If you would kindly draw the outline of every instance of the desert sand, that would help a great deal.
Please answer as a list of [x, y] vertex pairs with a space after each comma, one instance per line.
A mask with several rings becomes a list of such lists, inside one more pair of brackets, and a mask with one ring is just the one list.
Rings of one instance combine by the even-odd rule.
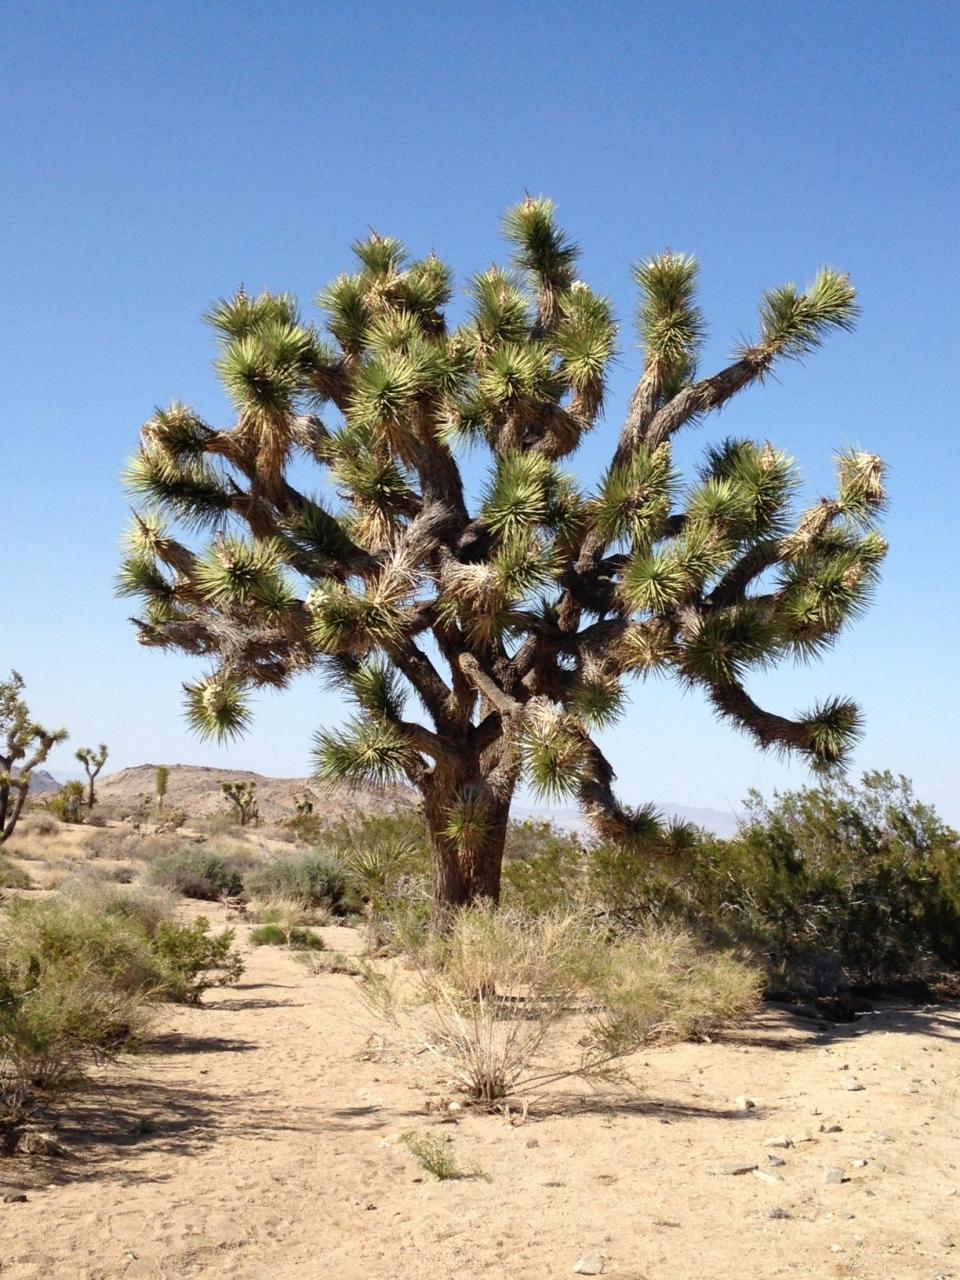
[[[960, 1010], [887, 1006], [850, 1024], [824, 1026], [771, 1006], [719, 1041], [656, 1049], [631, 1062], [636, 1089], [595, 1092], [575, 1083], [533, 1101], [527, 1119], [445, 1108], [453, 1093], [433, 1055], [408, 1055], [380, 1039], [350, 976], [310, 972], [287, 950], [248, 947], [243, 922], [237, 926], [248, 970], [236, 986], [208, 991], [200, 1008], [165, 1008], [149, 1051], [103, 1071], [88, 1090], [58, 1114], [59, 1156], [9, 1158], [0, 1164], [3, 1196], [26, 1193], [26, 1201], [0, 1203], [2, 1280], [173, 1280], [174, 1276], [249, 1280], [469, 1280], [473, 1277], [550, 1280], [571, 1275], [584, 1254], [603, 1259], [603, 1275], [632, 1280], [824, 1277], [900, 1280], [960, 1276]], [[461, 1167], [485, 1174], [441, 1183], [423, 1171], [400, 1138], [412, 1129], [449, 1138]], [[322, 931], [331, 948], [358, 950], [362, 934], [333, 926]]]

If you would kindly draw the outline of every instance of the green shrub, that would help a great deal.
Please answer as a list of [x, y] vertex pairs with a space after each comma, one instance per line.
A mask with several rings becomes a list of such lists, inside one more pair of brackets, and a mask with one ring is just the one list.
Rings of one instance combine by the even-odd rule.
[[287, 929], [276, 923], [268, 923], [259, 926], [252, 930], [249, 936], [251, 944], [257, 946], [284, 946], [297, 950], [319, 951], [326, 947], [322, 937], [311, 930], [302, 926], [293, 926]]
[[69, 962], [96, 975], [115, 990], [147, 999], [195, 1002], [207, 987], [234, 980], [242, 969], [232, 947], [234, 935], [230, 929], [213, 936], [204, 918], [183, 926], [169, 919], [164, 898], [146, 893], [129, 892], [111, 882], [72, 884], [69, 880], [64, 886], [67, 892], [49, 900], [12, 903], [0, 928], [0, 965], [8, 975], [22, 975], [25, 982], [31, 973], [42, 973], [47, 966]]
[[202, 900], [212, 901], [240, 895], [244, 888], [245, 860], [236, 856], [222, 855], [198, 845], [187, 845], [161, 855], [151, 864], [148, 875], [152, 882], [166, 887], [184, 896]]
[[93, 968], [65, 960], [49, 961], [37, 972], [28, 975], [8, 971], [0, 960], [0, 1129], [16, 1127], [30, 1111], [41, 1094], [64, 1089], [77, 1082], [87, 1061], [110, 1053], [141, 1038], [149, 1025], [143, 998], [117, 989]]
[[86, 805], [86, 795], [84, 785], [76, 780], [64, 784], [59, 791], [50, 796], [46, 802], [47, 810], [62, 823], [71, 824], [81, 824], [84, 820]]
[[318, 816], [311, 813], [298, 813], [297, 815], [284, 821], [282, 827], [296, 839], [304, 843], [316, 843], [321, 839], [324, 829], [322, 820]]
[[599, 845], [588, 852], [589, 897], [622, 927], [653, 921], [681, 921], [713, 943], [746, 945], [763, 958], [771, 987], [831, 995], [841, 984], [880, 986], [915, 980], [929, 981], [960, 967], [960, 838], [929, 807], [915, 800], [909, 781], [884, 773], [869, 773], [857, 786], [838, 780], [776, 796], [769, 806], [753, 793], [739, 833], [729, 841], [703, 835], [683, 864], [662, 867], [643, 855], [612, 845]]
[[0, 888], [7, 889], [28, 889], [33, 885], [30, 876], [22, 869], [5, 857], [0, 854]]
[[528, 915], [534, 915], [560, 910], [573, 910], [582, 902], [584, 853], [581, 843], [574, 835], [559, 830], [548, 822], [528, 821], [520, 823], [511, 823], [508, 832], [502, 878], [503, 902]]
[[336, 856], [319, 850], [278, 857], [247, 874], [243, 883], [244, 892], [250, 897], [294, 899], [310, 907], [326, 907], [334, 913], [343, 914], [348, 909], [347, 892], [347, 874], [343, 864]]
[[403, 1135], [404, 1143], [422, 1168], [440, 1181], [461, 1179], [465, 1176], [459, 1166], [450, 1137], [431, 1134], [419, 1134], [411, 1132]]
[[87, 874], [68, 878], [58, 896], [40, 901], [12, 902], [0, 920], [0, 1125], [18, 1125], [42, 1091], [65, 1088], [78, 1078], [89, 1060], [135, 1043], [147, 1029], [149, 1005], [161, 1000], [195, 1002], [208, 986], [236, 979], [243, 966], [233, 947], [233, 931], [211, 934], [208, 922], [201, 919], [184, 926], [168, 918], [172, 898], [159, 891], [129, 891], [103, 878]]

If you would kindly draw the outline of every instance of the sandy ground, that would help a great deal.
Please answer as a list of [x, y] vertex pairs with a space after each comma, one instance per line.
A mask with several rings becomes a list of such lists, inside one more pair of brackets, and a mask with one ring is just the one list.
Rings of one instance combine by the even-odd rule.
[[[230, 1277], [239, 1280], [469, 1280], [473, 1277], [550, 1280], [571, 1275], [582, 1254], [602, 1256], [605, 1275], [627, 1280], [726, 1280], [733, 1277], [860, 1277], [872, 1280], [960, 1277], [960, 1015], [956, 1009], [891, 1009], [827, 1031], [770, 1009], [721, 1042], [662, 1049], [637, 1058], [634, 1094], [558, 1093], [538, 1101], [524, 1124], [474, 1112], [443, 1120], [426, 1104], [443, 1096], [442, 1074], [433, 1058], [370, 1052], [371, 1025], [349, 976], [309, 973], [288, 951], [248, 949], [248, 969], [238, 986], [209, 992], [202, 1007], [168, 1009], [150, 1052], [111, 1069], [63, 1115], [57, 1131], [67, 1156], [0, 1161], [0, 1194], [27, 1193], [27, 1202], [0, 1203], [0, 1278], [15, 1280], [171, 1280], [175, 1277]], [[487, 1175], [440, 1183], [424, 1172], [398, 1137], [411, 1129], [448, 1136], [461, 1166]], [[359, 934], [328, 928], [327, 941], [341, 950], [357, 949]], [[716, 1171], [740, 1162], [765, 1174]], [[843, 1182], [826, 1183], [826, 1169], [841, 1169]], [[738, 1094], [756, 1100], [754, 1109], [738, 1110]]]

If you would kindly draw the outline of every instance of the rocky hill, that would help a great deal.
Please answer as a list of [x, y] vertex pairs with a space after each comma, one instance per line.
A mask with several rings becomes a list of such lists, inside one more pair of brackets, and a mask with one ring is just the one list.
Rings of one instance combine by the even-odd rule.
[[[33, 797], [52, 794], [60, 790], [61, 784], [47, 770], [37, 769], [31, 773], [29, 796]], [[19, 772], [15, 767], [12, 771], [14, 776]]]
[[[253, 781], [256, 785], [256, 796], [261, 817], [268, 822], [294, 816], [296, 799], [306, 794], [313, 800], [315, 814], [332, 824], [358, 814], [382, 813], [415, 807], [414, 792], [398, 787], [380, 789], [368, 788], [353, 790], [320, 787], [312, 778], [272, 778], [249, 771], [185, 765], [170, 765], [165, 808], [182, 810], [192, 817], [208, 816], [225, 812], [228, 805], [219, 787], [222, 781]], [[151, 801], [155, 790], [156, 764], [144, 764], [104, 776], [97, 783], [99, 802], [120, 809], [135, 810], [144, 800]]]

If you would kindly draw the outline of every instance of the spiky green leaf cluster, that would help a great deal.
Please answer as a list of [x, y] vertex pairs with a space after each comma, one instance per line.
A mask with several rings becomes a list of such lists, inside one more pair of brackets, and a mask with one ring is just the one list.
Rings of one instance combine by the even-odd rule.
[[367, 785], [381, 786], [404, 780], [413, 754], [401, 731], [387, 720], [371, 716], [360, 716], [352, 720], [339, 732], [319, 731], [314, 738], [314, 761], [316, 776], [321, 782], [356, 787]]

